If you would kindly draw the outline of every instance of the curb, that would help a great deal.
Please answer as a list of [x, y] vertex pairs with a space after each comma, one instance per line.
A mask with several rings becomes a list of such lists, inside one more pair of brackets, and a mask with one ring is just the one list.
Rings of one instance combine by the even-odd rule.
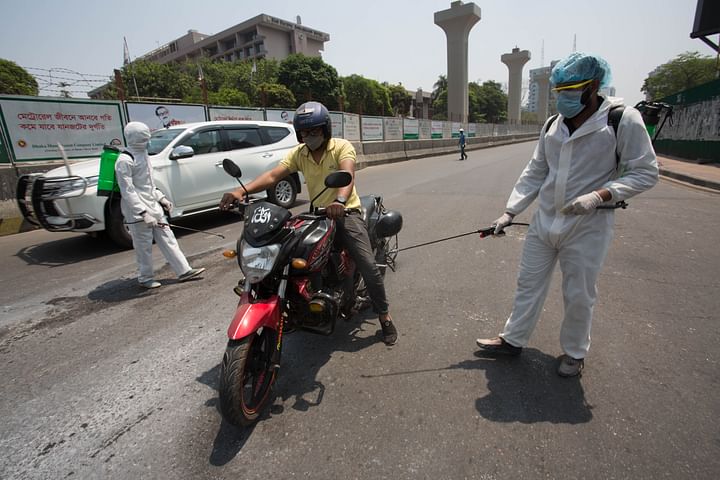
[[660, 175], [664, 177], [668, 180], [678, 184], [699, 189], [700, 190], [712, 193], [720, 194], [720, 183], [702, 179], [679, 173], [667, 170], [661, 167], [659, 170]]

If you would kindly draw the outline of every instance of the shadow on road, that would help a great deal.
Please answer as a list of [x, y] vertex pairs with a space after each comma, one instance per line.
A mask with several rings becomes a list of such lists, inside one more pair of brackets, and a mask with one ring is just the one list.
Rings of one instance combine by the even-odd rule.
[[487, 378], [487, 388], [491, 393], [476, 400], [476, 409], [486, 419], [497, 422], [509, 422], [532, 423], [543, 422], [575, 424], [589, 422], [592, 418], [592, 407], [586, 402], [580, 378], [563, 378], [557, 375], [558, 359], [534, 349], [524, 348], [520, 357], [495, 356], [482, 351], [475, 352], [476, 359], [463, 361], [446, 367], [394, 372], [389, 374], [371, 375], [363, 375], [364, 378], [381, 377], [453, 370], [484, 370]]
[[[291, 408], [301, 411], [320, 405], [325, 391], [325, 385], [316, 379], [318, 372], [329, 360], [334, 352], [356, 352], [382, 340], [379, 335], [362, 338], [357, 335], [365, 326], [374, 330], [377, 325], [377, 315], [369, 310], [358, 314], [348, 321], [338, 321], [334, 333], [327, 337], [305, 332], [298, 332], [288, 335], [284, 342], [282, 364], [279, 377], [274, 389], [275, 397], [270, 407], [262, 415], [258, 422], [266, 421], [274, 415], [281, 415], [284, 411], [283, 402], [293, 398]], [[255, 427], [243, 429], [235, 427], [223, 419], [215, 438], [209, 461], [213, 466], [220, 466], [229, 462], [240, 452], [252, 433]], [[212, 388], [217, 392], [219, 385], [220, 364], [196, 378], [197, 381]], [[216, 408], [220, 413], [218, 396], [206, 401], [205, 406]], [[367, 321], [374, 318], [375, 323]]]
[[520, 357], [494, 357], [480, 351], [475, 354], [480, 358], [460, 363], [459, 368], [484, 369], [487, 379], [487, 387], [490, 393], [476, 401], [476, 409], [486, 419], [497, 422], [509, 422], [532, 423], [542, 422], [576, 424], [589, 422], [592, 418], [592, 407], [586, 402], [580, 378], [562, 378], [556, 374], [558, 363], [556, 358], [536, 350], [526, 348]]
[[102, 257], [126, 250], [103, 238], [94, 238], [82, 233], [77, 236], [53, 241], [21, 248], [15, 255], [29, 265], [35, 265], [51, 267], [56, 267], [73, 264]]

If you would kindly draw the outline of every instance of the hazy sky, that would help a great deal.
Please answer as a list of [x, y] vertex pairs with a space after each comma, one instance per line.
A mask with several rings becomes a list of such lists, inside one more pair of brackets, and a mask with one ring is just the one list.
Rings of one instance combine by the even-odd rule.
[[[431, 91], [439, 75], [446, 75], [447, 68], [445, 33], [434, 22], [434, 12], [450, 8], [450, 0], [242, 0], [166, 1], [0, 0], [0, 57], [14, 61], [32, 73], [77, 79], [77, 75], [63, 70], [81, 73], [89, 80], [102, 80], [123, 63], [123, 35], [127, 38], [131, 57], [135, 58], [194, 29], [204, 34], [214, 34], [262, 13], [293, 22], [299, 14], [304, 25], [330, 34], [322, 58], [343, 76], [356, 74], [383, 82], [401, 83], [407, 88]], [[600, 54], [610, 63], [618, 96], [633, 104], [642, 99], [641, 86], [649, 71], [686, 51], [697, 51], [704, 55], [714, 55], [714, 51], [700, 40], [690, 39], [697, 0], [572, 0], [476, 0], [483, 18], [471, 29], [469, 40], [469, 81], [507, 81], [508, 71], [499, 57], [516, 47], [530, 51], [532, 57], [522, 72], [526, 80], [529, 68], [536, 68], [572, 53], [574, 36], [577, 50]], [[81, 83], [68, 87], [79, 98], [87, 98], [83, 93], [99, 83]], [[42, 94], [57, 95], [43, 89]]]

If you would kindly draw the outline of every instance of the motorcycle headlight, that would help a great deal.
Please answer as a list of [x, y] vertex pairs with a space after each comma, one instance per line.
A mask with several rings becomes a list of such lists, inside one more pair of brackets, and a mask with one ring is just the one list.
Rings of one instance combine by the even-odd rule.
[[279, 254], [280, 250], [280, 244], [275, 244], [258, 247], [252, 247], [243, 240], [241, 243], [241, 259], [240, 266], [247, 279], [252, 283], [257, 283], [266, 277], [272, 270]]

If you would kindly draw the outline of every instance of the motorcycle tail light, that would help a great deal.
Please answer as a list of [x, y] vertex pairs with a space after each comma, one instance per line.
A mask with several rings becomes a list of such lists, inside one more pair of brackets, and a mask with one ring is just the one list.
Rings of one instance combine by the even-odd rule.
[[307, 262], [305, 259], [299, 258], [294, 258], [291, 263], [292, 267], [295, 269], [299, 270], [303, 270], [307, 268]]

